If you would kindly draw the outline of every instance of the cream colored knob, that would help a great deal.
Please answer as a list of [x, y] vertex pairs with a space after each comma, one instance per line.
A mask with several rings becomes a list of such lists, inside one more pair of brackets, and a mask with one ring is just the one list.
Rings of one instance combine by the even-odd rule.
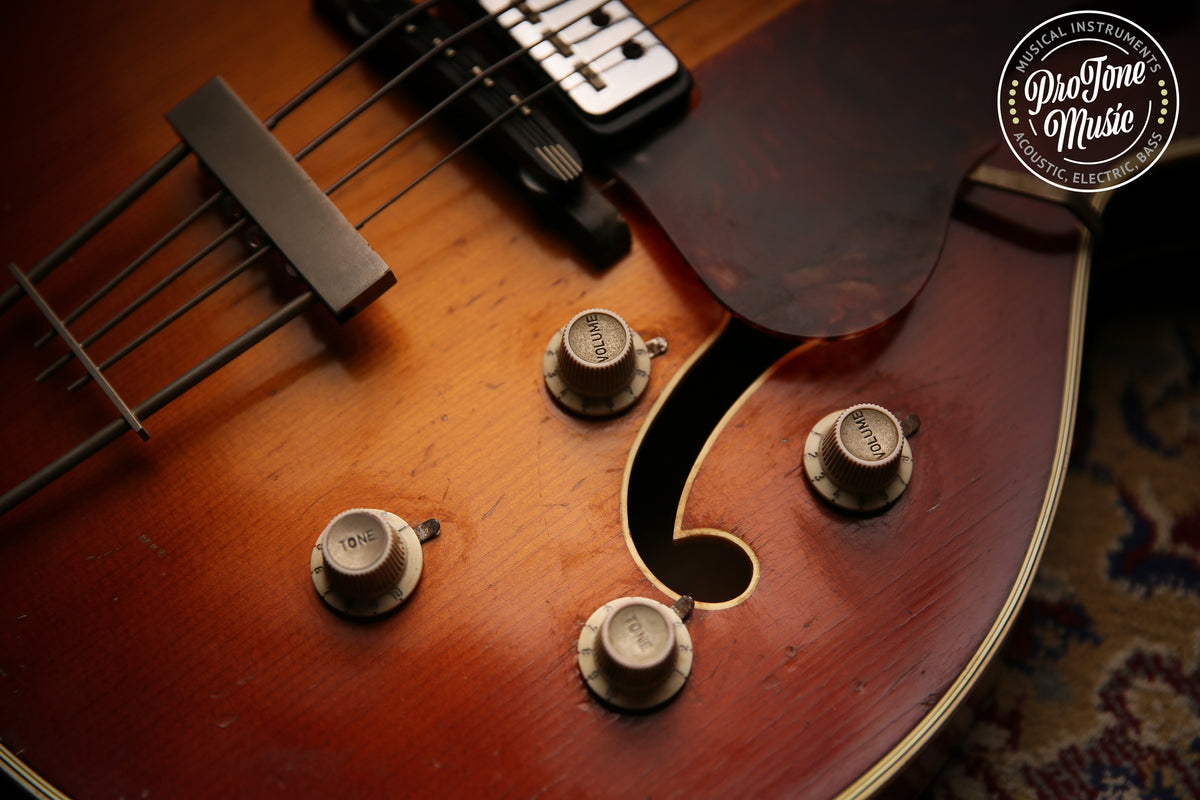
[[648, 382], [650, 369], [650, 356], [643, 340], [617, 314], [604, 309], [592, 308], [576, 314], [563, 329], [554, 334], [547, 346], [543, 361], [543, 371], [548, 388], [557, 401], [569, 410], [591, 416], [614, 414], [628, 408], [643, 392]]
[[593, 613], [585, 625], [577, 646], [580, 670], [590, 689], [600, 698], [614, 707], [630, 710], [654, 708], [672, 698], [682, 687], [690, 672], [692, 660], [691, 638], [682, 620], [671, 608], [649, 598], [625, 597], [610, 602]]
[[314, 585], [325, 602], [337, 610], [353, 616], [371, 616], [384, 613], [396, 607], [410, 595], [419, 579], [423, 564], [420, 542], [415, 532], [405, 521], [391, 513], [374, 509], [352, 509], [338, 514], [325, 528], [314, 546], [310, 564]]
[[628, 325], [614, 313], [598, 309], [592, 309], [577, 314], [565, 327], [558, 349], [558, 366], [565, 383], [580, 394], [590, 397], [608, 397], [621, 390], [631, 382], [635, 366], [632, 332]]
[[405, 548], [397, 533], [380, 511], [362, 509], [343, 512], [330, 522], [321, 537], [327, 576], [332, 588], [348, 598], [359, 599], [378, 597], [398, 583], [406, 562]]
[[812, 429], [805, 446], [805, 467], [810, 480], [819, 494], [839, 507], [857, 511], [873, 511], [885, 507], [895, 501], [909, 484], [912, 471], [912, 453], [900, 423], [890, 412], [878, 405], [861, 403], [826, 416]]
[[657, 604], [652, 605], [637, 598], [625, 598], [609, 605], [612, 609], [601, 623], [596, 654], [598, 667], [615, 686], [624, 689], [640, 690], [661, 683], [674, 667], [676, 640], [673, 623]]

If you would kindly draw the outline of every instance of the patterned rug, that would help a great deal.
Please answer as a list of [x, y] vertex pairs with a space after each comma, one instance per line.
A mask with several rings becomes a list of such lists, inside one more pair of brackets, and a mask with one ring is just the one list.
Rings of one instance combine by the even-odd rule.
[[[1058, 512], [1029, 602], [1005, 647], [991, 699], [925, 796], [934, 800], [975, 800], [979, 798], [1090, 798], [1184, 800], [1200, 797], [1200, 310], [1186, 287], [1195, 285], [1200, 259], [1192, 243], [1132, 259], [1119, 241], [1093, 278], [1079, 407], [1072, 457]], [[1188, 236], [1195, 238], [1195, 220], [1180, 219]], [[1164, 262], [1179, 266], [1166, 272]]]

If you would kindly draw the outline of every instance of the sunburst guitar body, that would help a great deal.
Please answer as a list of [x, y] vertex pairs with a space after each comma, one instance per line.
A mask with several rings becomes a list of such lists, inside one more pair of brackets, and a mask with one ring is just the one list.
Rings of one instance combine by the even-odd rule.
[[[361, 227], [361, 235], [394, 274], [396, 284], [341, 325], [317, 302], [170, 403], [142, 410], [148, 441], [125, 432], [0, 516], [0, 740], [5, 770], [33, 794], [80, 797], [818, 797], [902, 789], [975, 690], [1021, 605], [1052, 518], [1070, 439], [1092, 236], [1067, 209], [963, 181], [980, 163], [1020, 170], [1002, 150], [989, 96], [978, 99], [988, 124], [931, 142], [890, 112], [910, 88], [855, 68], [893, 26], [829, 4], [699, 2], [654, 28], [696, 78], [687, 113], [613, 152], [588, 152], [595, 190], [621, 211], [633, 234], [629, 254], [595, 267], [475, 151], [459, 154]], [[112, 3], [29, 4], [3, 12], [5, 133], [0, 137], [0, 256], [21, 271], [33, 266], [179, 141], [164, 115], [216, 74], [265, 119], [357, 44], [304, 2]], [[120, 416], [76, 360], [35, 382], [67, 349], [34, 302], [22, 292], [0, 316], [0, 491], [10, 490]], [[304, 281], [272, 255], [240, 273], [103, 373], [132, 407], [306, 291]], [[673, 699], [626, 711], [581, 671], [580, 639], [599, 636], [591, 615], [623, 596], [675, 606], [686, 621], [690, 673]], [[36, 285], [60, 317], [82, 304], [213, 192], [213, 178], [187, 159]], [[548, 345], [576, 313], [597, 307], [618, 314], [652, 350], [644, 393], [623, 412], [598, 418], [566, 407], [545, 379]], [[330, 520], [352, 508], [388, 512], [422, 535], [420, 577], [385, 614], [332, 608], [317, 543]], [[902, 496], [830, 503], [809, 477], [815, 426], [859, 402], [890, 409], [908, 435]], [[457, 147], [462, 131], [436, 122], [419, 128], [329, 198], [355, 224]], [[397, 90], [300, 161], [324, 188], [425, 112], [423, 101]], [[67, 325], [82, 341], [228, 227], [237, 202], [223, 202]], [[254, 252], [238, 234], [86, 346], [100, 362]], [[378, 68], [357, 62], [276, 125], [271, 134], [293, 154], [381, 85]], [[1010, 46], [1049, 11], [1021, 11], [976, 66], [990, 92]], [[950, 53], [922, 55], [901, 36], [909, 69], [955, 73]], [[629, 3], [648, 22], [671, 10], [668, 2]], [[971, 97], [940, 96], [912, 102], [963, 106]], [[881, 1], [872, 13], [907, 15]]]

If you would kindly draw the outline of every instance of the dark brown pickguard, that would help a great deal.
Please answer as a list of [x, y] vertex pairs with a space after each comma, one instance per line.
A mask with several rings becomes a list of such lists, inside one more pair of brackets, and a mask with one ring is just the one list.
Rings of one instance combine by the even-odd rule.
[[848, 3], [817, 0], [803, 3], [695, 71], [700, 100], [686, 120], [617, 168], [618, 172], [649, 209], [719, 301], [753, 326], [792, 337], [832, 337], [872, 328], [900, 311], [921, 290], [939, 256], [956, 193], [967, 170], [999, 142], [993, 99], [1002, 66], [1015, 42], [1051, 12], [1045, 3], [1005, 3], [1001, 9], [953, 2], [910, 3], [878, 0]]

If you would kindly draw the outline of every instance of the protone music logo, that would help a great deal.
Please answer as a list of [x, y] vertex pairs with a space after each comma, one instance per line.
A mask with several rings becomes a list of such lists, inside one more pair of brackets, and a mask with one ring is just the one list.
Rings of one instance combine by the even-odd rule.
[[1171, 139], [1179, 113], [1179, 93], [1175, 73], [1164, 50], [1144, 29], [1124, 17], [1100, 11], [1078, 11], [1057, 16], [1036, 27], [1014, 48], [1003, 69], [998, 89], [998, 116], [1006, 141], [1017, 159], [1032, 173], [1048, 183], [1073, 191], [1094, 192], [1111, 189], [1143, 175], [1160, 157]]

